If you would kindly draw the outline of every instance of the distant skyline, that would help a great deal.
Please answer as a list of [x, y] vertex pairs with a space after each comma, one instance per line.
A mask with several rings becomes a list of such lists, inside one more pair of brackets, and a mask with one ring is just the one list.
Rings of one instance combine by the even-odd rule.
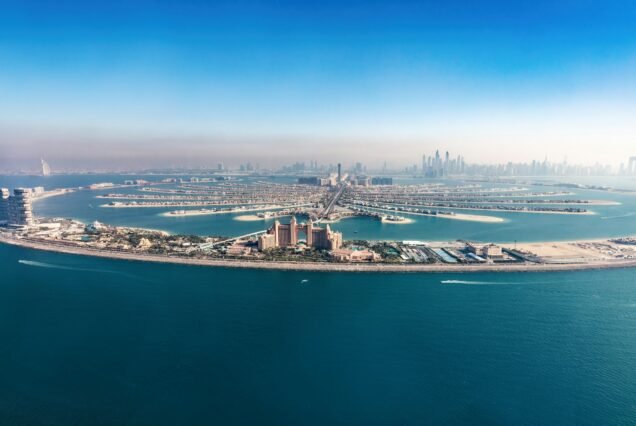
[[273, 165], [304, 159], [325, 162], [361, 161], [375, 166], [385, 161], [407, 165], [435, 149], [460, 153], [470, 162], [489, 163], [543, 159], [591, 164], [597, 162], [618, 165], [636, 153], [636, 3], [628, 1], [507, 1], [475, 2], [458, 0], [443, 2], [270, 2], [111, 2], [99, 5], [86, 2], [3, 2], [0, 26], [0, 169], [20, 168], [46, 157], [52, 166], [76, 162], [114, 168], [188, 166], [249, 161]]

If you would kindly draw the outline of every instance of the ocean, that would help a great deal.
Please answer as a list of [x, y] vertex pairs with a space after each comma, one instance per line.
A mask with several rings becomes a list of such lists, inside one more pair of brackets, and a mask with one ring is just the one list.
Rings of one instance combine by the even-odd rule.
[[65, 255], [0, 245], [3, 270], [0, 288], [0, 425], [316, 424], [633, 424], [636, 419], [636, 276], [635, 269], [553, 273], [405, 274], [357, 273], [319, 273], [225, 269], [134, 262]]

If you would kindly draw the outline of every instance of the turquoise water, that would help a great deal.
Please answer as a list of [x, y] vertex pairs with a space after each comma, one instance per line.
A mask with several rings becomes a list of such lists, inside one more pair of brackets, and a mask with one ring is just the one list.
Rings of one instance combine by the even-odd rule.
[[[573, 198], [596, 199], [618, 201], [622, 205], [610, 206], [588, 206], [596, 214], [591, 216], [464, 211], [469, 214], [498, 216], [506, 220], [502, 223], [479, 223], [420, 216], [409, 216], [415, 221], [409, 225], [384, 223], [368, 218], [351, 218], [332, 225], [332, 227], [343, 232], [346, 239], [449, 241], [459, 239], [500, 242], [525, 241], [565, 240], [636, 235], [636, 195], [629, 195], [596, 191], [578, 190]], [[37, 201], [35, 207], [36, 213], [45, 216], [56, 216], [71, 217], [88, 222], [98, 220], [109, 224], [135, 226], [166, 230], [170, 232], [203, 235], [241, 235], [270, 227], [272, 221], [244, 222], [234, 220], [238, 214], [231, 214], [189, 217], [163, 217], [159, 215], [175, 208], [138, 208], [115, 209], [98, 207], [109, 200], [94, 198], [99, 194], [110, 192], [136, 192], [136, 188], [98, 191], [84, 191]], [[124, 179], [135, 178], [109, 175], [83, 176], [18, 177], [0, 176], [0, 186], [43, 185], [48, 188], [76, 186], [99, 182], [109, 182], [122, 183]], [[632, 178], [589, 178], [565, 179], [560, 180], [636, 189], [636, 180]], [[529, 188], [538, 191], [563, 190], [558, 188], [537, 186]], [[431, 182], [427, 180], [400, 179], [400, 183]], [[163, 176], [140, 176], [149, 180], [160, 180]], [[278, 182], [294, 181], [290, 178], [279, 178]]]
[[233, 270], [109, 260], [41, 252], [0, 245], [3, 272], [0, 287], [0, 425], [45, 424], [49, 425], [276, 424], [633, 424], [636, 404], [636, 270], [510, 274], [379, 274]]

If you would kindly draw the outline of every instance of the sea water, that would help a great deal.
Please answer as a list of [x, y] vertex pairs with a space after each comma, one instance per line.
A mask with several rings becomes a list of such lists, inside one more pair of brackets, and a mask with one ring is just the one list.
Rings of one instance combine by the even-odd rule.
[[129, 424], [479, 424], [632, 424], [636, 418], [636, 269], [576, 272], [447, 274], [322, 273], [245, 270], [147, 263], [57, 254], [1, 245], [2, 272], [0, 290], [0, 424], [94, 425]]

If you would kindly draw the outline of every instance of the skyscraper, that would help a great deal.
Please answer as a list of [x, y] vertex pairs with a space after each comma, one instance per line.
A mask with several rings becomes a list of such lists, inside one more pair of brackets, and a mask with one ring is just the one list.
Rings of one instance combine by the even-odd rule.
[[629, 161], [627, 170], [628, 174], [636, 174], [636, 156], [633, 156], [629, 158]]
[[7, 188], [0, 188], [0, 225], [5, 225], [8, 223], [9, 213], [9, 207], [10, 193]]
[[49, 176], [51, 172], [51, 170], [49, 165], [42, 157], [41, 159], [41, 172], [42, 176]]
[[32, 201], [33, 189], [25, 188], [15, 188], [13, 195], [10, 195], [9, 190], [5, 188], [0, 188], [0, 224], [16, 227], [25, 227], [33, 224]]

